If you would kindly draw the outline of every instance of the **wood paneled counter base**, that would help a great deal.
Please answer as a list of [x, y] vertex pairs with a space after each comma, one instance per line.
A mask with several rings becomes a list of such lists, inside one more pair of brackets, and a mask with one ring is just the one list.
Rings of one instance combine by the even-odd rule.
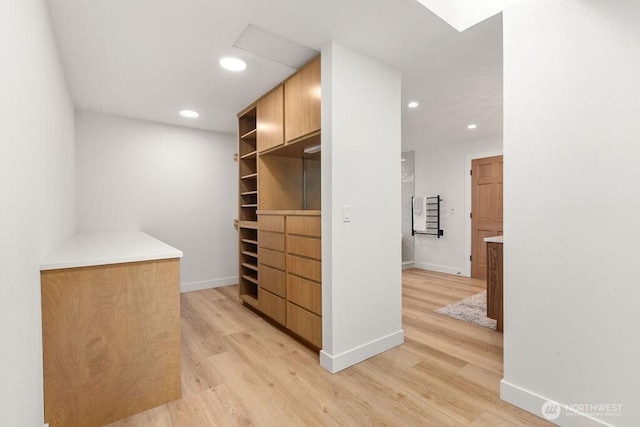
[[179, 258], [163, 259], [45, 270], [41, 271], [45, 421], [52, 427], [89, 426], [101, 426], [180, 398], [181, 390]]

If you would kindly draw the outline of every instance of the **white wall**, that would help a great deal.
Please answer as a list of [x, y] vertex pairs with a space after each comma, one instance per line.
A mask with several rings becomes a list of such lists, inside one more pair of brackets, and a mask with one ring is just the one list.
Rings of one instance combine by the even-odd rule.
[[237, 165], [233, 160], [236, 144], [234, 136], [83, 111], [78, 111], [76, 137], [77, 173], [77, 201], [78, 231], [116, 231], [141, 230], [183, 251], [184, 255], [181, 261], [181, 282], [183, 291], [237, 283], [237, 233], [233, 226], [233, 219], [237, 217]]
[[470, 231], [471, 223], [469, 219], [470, 205], [470, 195], [465, 187], [470, 186], [470, 166], [469, 159], [492, 155], [502, 150], [502, 141], [500, 137], [424, 147], [415, 149], [415, 196], [435, 196], [439, 194], [443, 200], [441, 207], [441, 229], [445, 232], [441, 238], [416, 234], [415, 239], [415, 252], [414, 267], [452, 274], [470, 276]]
[[[333, 373], [403, 342], [401, 315], [401, 190], [400, 171], [401, 137], [400, 72], [350, 49], [333, 42], [322, 48], [322, 163], [323, 325], [323, 349], [321, 353], [321, 365]], [[350, 206], [351, 222], [343, 222], [343, 206]]]
[[[505, 319], [504, 350], [505, 370], [501, 397], [537, 414], [546, 398], [564, 404], [622, 404], [622, 416], [590, 415], [616, 426], [640, 426], [640, 261], [640, 190], [640, 8], [638, 0], [597, 1], [577, 0], [540, 0], [523, 2], [504, 13], [505, 69], [505, 227]], [[557, 421], [564, 425], [590, 425], [588, 418], [562, 415]]]
[[0, 144], [2, 148], [0, 156], [0, 424], [8, 426], [43, 426], [42, 342], [39, 263], [44, 254], [73, 234], [75, 222], [74, 181], [73, 109], [54, 39], [45, 2], [40, 0], [8, 0], [3, 2], [0, 18]]

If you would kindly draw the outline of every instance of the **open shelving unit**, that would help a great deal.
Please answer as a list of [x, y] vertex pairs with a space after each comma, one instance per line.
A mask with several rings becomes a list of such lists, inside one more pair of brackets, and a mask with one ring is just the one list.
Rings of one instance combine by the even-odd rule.
[[246, 303], [254, 307], [258, 307], [258, 262], [257, 258], [258, 246], [257, 214], [258, 200], [257, 146], [256, 141], [257, 130], [256, 107], [252, 106], [238, 115], [239, 135], [238, 144], [239, 180], [239, 216], [238, 220], [239, 242], [239, 276], [240, 298]]

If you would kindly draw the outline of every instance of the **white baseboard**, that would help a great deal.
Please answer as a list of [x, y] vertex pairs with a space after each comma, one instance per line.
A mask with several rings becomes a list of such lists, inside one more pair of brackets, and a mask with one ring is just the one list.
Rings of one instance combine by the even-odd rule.
[[229, 285], [233, 285], [238, 283], [238, 276], [233, 277], [203, 281], [196, 282], [186, 283], [181, 284], [180, 289], [181, 293], [201, 290], [220, 287]]
[[402, 262], [402, 270], [405, 271], [403, 270], [413, 269], [414, 267], [414, 261], [404, 261], [406, 262]]
[[[563, 427], [593, 427], [612, 426], [605, 422], [594, 418], [586, 414], [578, 412], [571, 408], [527, 390], [512, 384], [502, 379], [500, 386], [500, 395], [501, 399], [512, 404], [537, 416]], [[546, 418], [543, 413], [543, 405], [547, 405], [551, 404], [555, 411], [547, 414]], [[551, 420], [550, 417], [556, 417]]]
[[414, 268], [444, 273], [448, 274], [464, 276], [464, 270], [459, 268], [438, 265], [425, 263], [414, 262]]
[[320, 365], [331, 373], [335, 373], [347, 368], [401, 344], [404, 342], [404, 332], [402, 329], [398, 331], [337, 355], [332, 356], [323, 351], [320, 351]]

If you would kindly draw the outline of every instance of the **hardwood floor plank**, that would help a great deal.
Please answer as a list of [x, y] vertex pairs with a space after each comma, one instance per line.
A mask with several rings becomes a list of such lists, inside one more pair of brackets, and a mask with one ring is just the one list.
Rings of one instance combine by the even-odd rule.
[[317, 360], [317, 353], [314, 352], [306, 347], [300, 345], [300, 343], [287, 334], [267, 321], [261, 320], [253, 329], [255, 339], [261, 343], [273, 356], [278, 356], [298, 350], [307, 351]]
[[433, 310], [483, 291], [486, 286], [484, 281], [420, 270], [403, 271], [403, 312], [404, 344], [333, 375], [319, 366], [318, 354], [296, 341], [253, 311], [243, 306], [237, 295], [237, 285], [182, 294], [182, 399], [115, 423], [111, 427], [270, 426], [371, 426], [549, 426], [553, 425], [499, 399], [499, 385], [503, 374], [502, 335], [492, 330], [437, 314]]
[[423, 360], [424, 355], [413, 351], [409, 345], [401, 345], [378, 355], [379, 359], [386, 360], [386, 363], [397, 365], [404, 368], [409, 368], [415, 366]]
[[184, 397], [213, 387], [222, 383], [223, 379], [216, 371], [212, 369], [206, 357], [199, 347], [197, 346], [187, 338], [183, 338], [182, 353], [182, 396]]
[[263, 372], [257, 371], [246, 363], [239, 363], [240, 356], [229, 352], [210, 357], [215, 367], [224, 376], [224, 382], [236, 396], [241, 396], [243, 400], [247, 402], [245, 406], [253, 422], [257, 424], [279, 426], [290, 424], [295, 425], [301, 425], [302, 421], [291, 409], [286, 399], [276, 388], [276, 384], [264, 376]]
[[193, 301], [197, 300], [197, 296], [188, 294], [181, 294], [181, 316], [183, 337], [183, 343], [185, 338], [189, 340], [199, 347], [205, 356], [216, 354], [224, 351], [224, 342], [221, 336], [211, 324], [206, 309], [204, 314], [194, 305]]
[[206, 295], [197, 297], [193, 295], [186, 295], [185, 297], [206, 323], [213, 332], [219, 336], [223, 336], [235, 333], [240, 332], [246, 328], [246, 324], [242, 324], [243, 316], [233, 316], [219, 308], [220, 300], [209, 299], [209, 294]]
[[497, 413], [492, 410], [484, 412], [469, 426], [472, 427], [493, 427], [497, 426], [514, 427], [539, 427], [554, 426], [554, 425], [542, 419], [520, 410], [517, 410], [522, 414], [517, 414], [515, 415], [509, 412], [503, 412]]
[[168, 405], [164, 405], [152, 409], [144, 413], [146, 421], [146, 424], [139, 424], [142, 425], [147, 425], [150, 427], [165, 427], [172, 426], [170, 412], [169, 414]]
[[[263, 374], [265, 378], [283, 398], [283, 402], [287, 402], [290, 409], [307, 425], [316, 425], [321, 424], [329, 417], [339, 425], [352, 424], [350, 417], [334, 404], [333, 399], [329, 399], [324, 395], [316, 390], [315, 382], [310, 383], [300, 376], [293, 366], [283, 364], [272, 356], [268, 351], [251, 333], [242, 333], [227, 337], [233, 342], [232, 347], [245, 358], [246, 362]], [[307, 363], [314, 363], [315, 356], [307, 359]]]
[[147, 412], [143, 412], [130, 417], [120, 421], [114, 423], [108, 425], [111, 427], [133, 427], [142, 426], [149, 427], [147, 420]]
[[[179, 426], [192, 427], [197, 426], [199, 421], [194, 413], [194, 409], [191, 404], [192, 397], [190, 395], [186, 397], [167, 404], [167, 406], [171, 421], [171, 425]], [[201, 425], [210, 425], [211, 422], [206, 423]]]
[[471, 381], [490, 390], [498, 397], [500, 390], [500, 382], [502, 378], [502, 375], [476, 365], [471, 364], [467, 364], [459, 370], [459, 374]]
[[[294, 370], [298, 376], [302, 378], [310, 384], [327, 399], [331, 400], [348, 415], [353, 422], [339, 425], [395, 425], [393, 418], [388, 413], [380, 411], [376, 400], [368, 395], [368, 393], [354, 387], [353, 383], [343, 371], [332, 375], [327, 372], [316, 363], [311, 362], [315, 359], [310, 359], [306, 353], [296, 351], [281, 357], [285, 365]], [[324, 425], [336, 425], [332, 419], [327, 419]]]
[[240, 397], [235, 395], [224, 383], [196, 395], [202, 405], [206, 407], [215, 423], [214, 425], [229, 426], [249, 426], [256, 425], [249, 416], [247, 411], [244, 406]]
[[[452, 411], [443, 405], [443, 400], [421, 381], [417, 381], [417, 377], [412, 369], [395, 368], [385, 371], [370, 363], [362, 363], [344, 372], [352, 378], [353, 386], [367, 390], [367, 394], [374, 398], [378, 410], [393, 416], [393, 425], [468, 425], [477, 415], [467, 416], [459, 411]], [[410, 378], [414, 387], [407, 387]]]

